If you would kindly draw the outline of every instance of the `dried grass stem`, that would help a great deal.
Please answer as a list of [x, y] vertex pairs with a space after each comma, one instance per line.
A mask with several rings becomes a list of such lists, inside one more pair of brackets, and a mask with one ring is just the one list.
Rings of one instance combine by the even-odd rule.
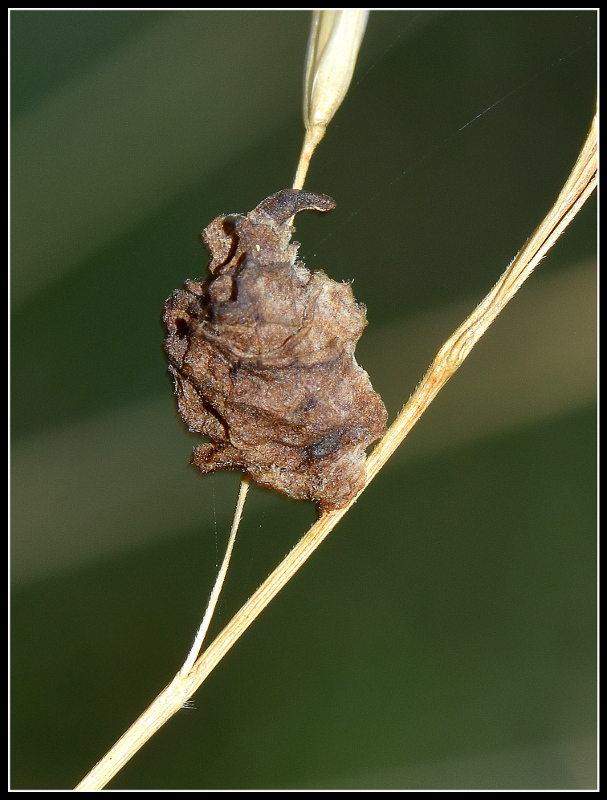
[[323, 541], [381, 469], [440, 391], [469, 354], [474, 346], [564, 231], [594, 190], [597, 180], [597, 121], [595, 116], [585, 143], [575, 165], [554, 206], [487, 296], [441, 348], [421, 382], [390, 428], [368, 458], [365, 487], [345, 508], [323, 514], [240, 610], [186, 673], [180, 672], [117, 743], [75, 789], [101, 789], [132, 756], [196, 691], [237, 640]]

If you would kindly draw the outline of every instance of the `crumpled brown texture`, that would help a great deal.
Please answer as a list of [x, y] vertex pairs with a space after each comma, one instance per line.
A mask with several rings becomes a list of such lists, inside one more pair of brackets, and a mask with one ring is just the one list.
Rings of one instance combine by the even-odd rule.
[[366, 448], [384, 432], [387, 411], [364, 370], [356, 362], [353, 351], [366, 323], [366, 308], [356, 302], [349, 284], [335, 282], [322, 272], [310, 273], [297, 256], [298, 243], [290, 243], [292, 216], [305, 209], [328, 211], [336, 205], [329, 196], [285, 189], [261, 202], [249, 215], [218, 216], [201, 234], [211, 253], [210, 276], [202, 282], [188, 281], [165, 302], [163, 318], [168, 331], [165, 343], [180, 413], [190, 430], [208, 436], [211, 442], [196, 447], [191, 460], [202, 473], [223, 469], [243, 470], [256, 482], [295, 498], [316, 500], [321, 510], [339, 508], [346, 504], [363, 485]]

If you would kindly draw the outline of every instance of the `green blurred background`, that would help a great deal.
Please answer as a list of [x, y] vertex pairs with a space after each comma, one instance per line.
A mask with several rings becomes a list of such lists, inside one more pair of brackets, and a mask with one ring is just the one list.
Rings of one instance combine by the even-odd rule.
[[[187, 463], [194, 442], [176, 414], [162, 346], [161, 308], [166, 297], [186, 279], [203, 277], [208, 259], [196, 236], [217, 214], [248, 211], [264, 197], [291, 184], [302, 138], [301, 84], [310, 13], [286, 11], [12, 11], [11, 16], [12, 152], [12, 788], [67, 789], [76, 783], [172, 677], [189, 647], [221, 556], [238, 487], [237, 474], [200, 477]], [[396, 789], [587, 789], [595, 787], [596, 333], [596, 201], [592, 199], [357, 505], [209, 678], [189, 708], [177, 715], [110, 784], [115, 789], [391, 788]], [[556, 198], [590, 126], [596, 94], [596, 12], [372, 12], [352, 88], [313, 159], [306, 188], [334, 196], [338, 208], [329, 215], [299, 215], [297, 238], [308, 266], [353, 283], [371, 321], [357, 352], [394, 418], [441, 343], [490, 288]], [[255, 488], [250, 494], [228, 581], [211, 634], [222, 627], [314, 519], [316, 509]]]

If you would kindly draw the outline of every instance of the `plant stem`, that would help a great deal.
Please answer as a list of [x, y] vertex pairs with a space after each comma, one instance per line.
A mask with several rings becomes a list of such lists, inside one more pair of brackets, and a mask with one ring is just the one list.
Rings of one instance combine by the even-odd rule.
[[223, 586], [229, 565], [250, 482], [248, 476], [244, 476], [241, 481], [237, 503], [234, 514], [225, 555], [209, 598], [206, 610], [192, 647], [180, 671], [183, 676], [189, 672], [199, 654]]
[[75, 789], [101, 789], [155, 732], [189, 699], [232, 646], [323, 541], [342, 518], [381, 469], [453, 374], [459, 368], [474, 346], [571, 222], [595, 189], [597, 180], [597, 120], [595, 115], [587, 138], [574, 167], [555, 204], [491, 291], [441, 348], [421, 382], [390, 428], [368, 458], [365, 483], [358, 495], [345, 507], [322, 515], [226, 626], [185, 675], [180, 672], [133, 725]]

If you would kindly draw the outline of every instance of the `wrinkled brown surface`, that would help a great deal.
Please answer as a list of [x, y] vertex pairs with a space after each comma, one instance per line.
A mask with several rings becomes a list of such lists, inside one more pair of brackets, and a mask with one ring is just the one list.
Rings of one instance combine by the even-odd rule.
[[165, 303], [163, 319], [169, 331], [165, 342], [180, 412], [190, 430], [208, 436], [211, 442], [196, 447], [191, 460], [202, 473], [235, 468], [249, 474], [257, 483], [277, 489], [291, 497], [316, 501], [322, 510], [343, 507], [363, 484], [365, 449], [383, 433], [387, 413], [366, 372], [355, 363], [354, 348], [366, 324], [365, 307], [356, 303], [350, 285], [335, 282], [321, 272], [310, 273], [296, 258], [298, 243], [290, 244], [292, 215], [304, 209], [331, 210], [335, 204], [328, 196], [286, 189], [264, 200], [249, 214], [218, 217], [202, 233], [211, 254], [210, 275], [204, 282], [186, 281], [184, 289], [175, 291]]

